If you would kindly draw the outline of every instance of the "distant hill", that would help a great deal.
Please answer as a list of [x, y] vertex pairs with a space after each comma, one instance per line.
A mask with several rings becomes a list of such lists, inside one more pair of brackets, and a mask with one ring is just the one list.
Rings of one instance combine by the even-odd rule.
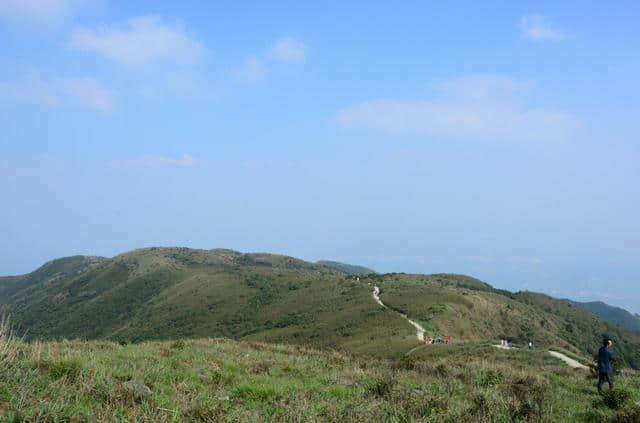
[[[112, 258], [72, 257], [53, 261], [26, 275], [0, 278], [0, 314], [9, 314], [16, 329], [30, 339], [50, 339], [71, 338], [124, 340], [131, 342], [185, 338], [224, 337], [241, 340], [296, 344], [380, 357], [396, 357], [416, 346], [416, 331], [394, 309], [420, 322], [431, 335], [452, 335], [456, 341], [495, 342], [500, 339], [509, 339], [517, 343], [532, 341], [539, 347], [558, 346], [586, 357], [595, 353], [604, 333], [616, 339], [616, 352], [622, 363], [635, 367], [640, 367], [640, 335], [609, 324], [589, 312], [566, 301], [528, 292], [518, 293], [495, 289], [491, 285], [468, 276], [451, 274], [419, 275], [370, 273], [356, 278], [350, 268], [338, 268], [274, 254], [247, 254], [226, 249], [200, 250], [181, 248], [146, 248], [128, 252]], [[371, 298], [374, 285], [381, 287], [381, 298], [391, 309], [381, 307]]]
[[357, 265], [353, 265], [334, 261], [322, 260], [315, 263], [326, 266], [340, 271], [350, 275], [358, 276], [362, 276], [370, 274], [377, 273], [375, 271], [366, 267]]
[[18, 291], [24, 291], [33, 285], [43, 284], [52, 284], [58, 281], [68, 279], [80, 274], [94, 267], [108, 259], [102, 257], [82, 256], [73, 256], [49, 261], [35, 271], [25, 275], [0, 277], [0, 299], [10, 297]]
[[213, 337], [294, 343], [375, 355], [391, 356], [407, 350], [415, 343], [415, 334], [397, 314], [378, 306], [371, 298], [371, 288], [342, 271], [286, 256], [267, 254], [245, 254], [230, 250], [200, 250], [181, 248], [145, 248], [125, 253], [110, 259], [102, 260], [78, 273], [86, 261], [73, 258], [63, 259], [59, 263], [73, 262], [79, 265], [68, 272], [61, 272], [58, 266], [46, 265], [28, 275], [4, 278], [7, 288], [0, 291], [0, 311], [10, 315], [17, 330], [30, 338], [49, 339], [72, 338], [126, 340], [136, 342], [141, 340]]
[[622, 308], [609, 305], [603, 302], [598, 301], [592, 302], [580, 302], [570, 301], [575, 305], [591, 312], [598, 316], [602, 319], [612, 324], [631, 330], [640, 332], [640, 316], [636, 314], [633, 314]]
[[557, 346], [588, 357], [593, 357], [600, 345], [603, 336], [609, 336], [616, 340], [616, 352], [623, 362], [633, 367], [640, 367], [640, 334], [611, 325], [593, 314], [566, 301], [553, 298], [547, 295], [530, 292], [512, 292], [496, 289], [485, 283], [465, 276], [447, 274], [427, 275], [386, 274], [370, 276], [363, 281], [373, 279], [381, 289], [381, 296], [385, 304], [419, 322], [434, 335], [450, 335], [457, 339], [476, 341], [492, 339], [507, 339], [521, 345], [531, 341], [537, 346]]

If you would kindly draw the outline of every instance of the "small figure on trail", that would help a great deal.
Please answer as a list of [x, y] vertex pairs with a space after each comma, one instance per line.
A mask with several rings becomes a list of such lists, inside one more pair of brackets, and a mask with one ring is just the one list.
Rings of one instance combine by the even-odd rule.
[[607, 382], [610, 389], [614, 389], [614, 383], [613, 368], [612, 363], [614, 359], [612, 353], [610, 349], [612, 345], [612, 341], [606, 337], [603, 341], [603, 346], [599, 350], [598, 355], [598, 359], [599, 381], [597, 386], [598, 392], [602, 392], [602, 387], [605, 382]]
[[529, 349], [531, 350], [533, 347], [533, 345], [531, 341], [529, 341], [528, 346]]

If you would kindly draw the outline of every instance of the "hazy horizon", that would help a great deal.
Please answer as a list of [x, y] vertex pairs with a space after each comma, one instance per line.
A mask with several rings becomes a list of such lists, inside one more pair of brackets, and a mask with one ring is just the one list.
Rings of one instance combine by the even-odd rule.
[[381, 272], [469, 274], [502, 289], [537, 291], [581, 301], [599, 300], [640, 313], [640, 221], [640, 149], [635, 128], [640, 116], [638, 2], [561, 4], [554, 2], [461, 2], [455, 5], [409, 2], [398, 5], [365, 2], [309, 4], [296, 2], [244, 5], [226, 1], [215, 5], [180, 2], [92, 0], [5, 1], [0, 6], [0, 140], [0, 275], [26, 274], [51, 259], [77, 254], [109, 256], [145, 246], [176, 246], [285, 254], [312, 261], [327, 259], [366, 266]]

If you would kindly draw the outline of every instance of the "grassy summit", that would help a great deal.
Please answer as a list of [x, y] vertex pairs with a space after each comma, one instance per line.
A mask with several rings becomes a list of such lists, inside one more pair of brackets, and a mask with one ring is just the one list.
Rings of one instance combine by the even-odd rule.
[[[607, 404], [596, 394], [595, 380], [583, 371], [574, 371], [542, 351], [502, 351], [488, 344], [474, 343], [449, 347], [435, 346], [420, 354], [395, 360], [377, 359], [316, 350], [292, 345], [280, 345], [222, 339], [198, 339], [122, 345], [107, 341], [19, 342], [0, 335], [0, 417], [10, 421], [171, 421], [179, 422], [338, 421], [510, 422], [515, 421], [595, 422], [618, 421], [625, 417], [639, 419], [640, 411], [634, 402], [640, 400], [640, 378], [631, 370], [618, 376], [618, 382], [624, 389], [621, 401]], [[150, 391], [148, 396], [137, 395], [125, 387], [126, 383], [144, 384]]]
[[[75, 257], [52, 261], [29, 275], [0, 278], [0, 312], [11, 315], [19, 334], [26, 334], [29, 339], [106, 339], [131, 342], [193, 338], [224, 337], [239, 340], [292, 344], [382, 358], [396, 358], [417, 346], [416, 330], [395, 311], [405, 314], [425, 327], [428, 335], [452, 335], [457, 342], [495, 342], [499, 339], [509, 339], [519, 343], [533, 341], [536, 346], [563, 348], [588, 360], [598, 348], [601, 335], [606, 334], [615, 339], [615, 352], [622, 364], [636, 368], [640, 366], [640, 334], [609, 325], [592, 314], [565, 301], [529, 292], [514, 293], [496, 289], [481, 281], [464, 275], [444, 274], [435, 275], [373, 274], [357, 276], [335, 267], [272, 254], [245, 254], [229, 250], [197, 250], [182, 248], [146, 248], [125, 253], [110, 259]], [[371, 298], [374, 285], [381, 288], [381, 298], [391, 309], [381, 307]]]

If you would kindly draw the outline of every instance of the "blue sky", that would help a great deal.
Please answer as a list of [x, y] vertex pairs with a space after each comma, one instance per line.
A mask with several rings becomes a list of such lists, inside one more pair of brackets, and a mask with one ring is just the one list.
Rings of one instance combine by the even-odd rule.
[[252, 2], [36, 0], [4, 0], [0, 5], [0, 208], [0, 274], [27, 273], [51, 258], [76, 254], [111, 256], [138, 247], [161, 245], [277, 252], [312, 260], [333, 259], [365, 265], [384, 271], [467, 273], [510, 290], [528, 289], [581, 300], [602, 300], [640, 312], [639, 268], [640, 246], [640, 150], [637, 127], [640, 116], [640, 32], [637, 28], [640, 6], [637, 2], [442, 2]]

